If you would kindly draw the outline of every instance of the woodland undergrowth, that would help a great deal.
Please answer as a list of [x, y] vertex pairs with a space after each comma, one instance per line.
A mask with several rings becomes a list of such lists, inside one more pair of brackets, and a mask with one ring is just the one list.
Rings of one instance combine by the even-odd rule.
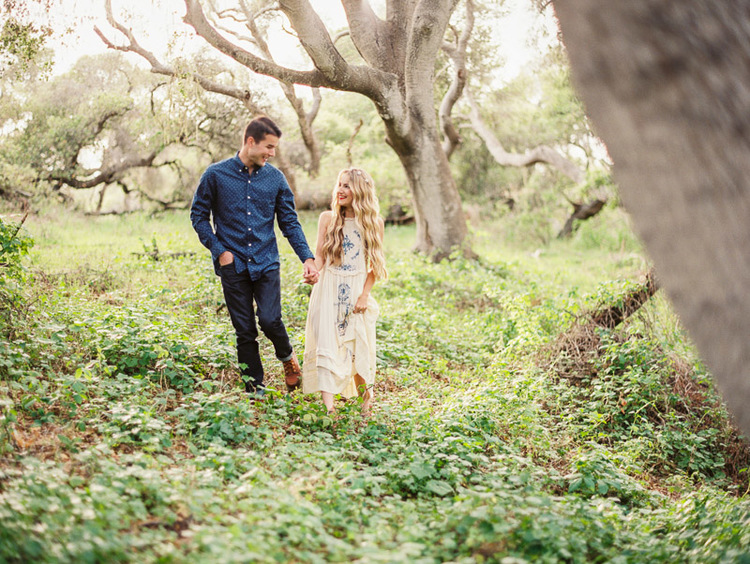
[[[261, 340], [269, 385], [276, 389], [265, 402], [250, 402], [236, 374], [233, 337], [218, 282], [183, 213], [121, 218], [31, 218], [17, 233], [18, 221], [2, 220], [0, 303], [0, 562], [505, 562], [750, 562], [747, 442], [734, 427], [711, 379], [661, 292], [616, 328], [588, 324], [588, 312], [622, 298], [642, 274], [630, 259], [640, 251], [596, 248], [596, 230], [537, 252], [504, 250], [490, 234], [476, 231], [477, 261], [457, 257], [434, 264], [410, 252], [411, 227], [389, 227], [385, 235], [390, 279], [372, 291], [380, 306], [376, 402], [373, 414], [364, 420], [358, 400], [337, 400], [337, 417], [328, 417], [318, 396], [284, 394], [280, 368], [266, 339]], [[282, 242], [283, 312], [300, 361], [309, 288], [300, 281], [301, 267], [286, 243]], [[305, 231], [314, 238], [315, 218], [303, 216]]]

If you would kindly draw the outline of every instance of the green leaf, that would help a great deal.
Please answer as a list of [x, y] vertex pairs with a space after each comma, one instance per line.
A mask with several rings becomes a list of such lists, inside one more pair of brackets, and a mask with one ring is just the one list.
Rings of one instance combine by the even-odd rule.
[[426, 478], [430, 476], [434, 473], [434, 467], [430, 464], [423, 462], [416, 462], [411, 464], [409, 469], [412, 475], [421, 480]]
[[425, 484], [425, 488], [429, 491], [439, 496], [446, 496], [453, 493], [453, 489], [450, 484], [444, 481], [440, 480], [430, 480]]

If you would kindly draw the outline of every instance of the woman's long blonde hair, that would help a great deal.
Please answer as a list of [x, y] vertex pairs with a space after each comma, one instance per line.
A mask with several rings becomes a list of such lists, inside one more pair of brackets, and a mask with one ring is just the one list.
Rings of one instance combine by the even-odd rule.
[[332, 218], [325, 233], [322, 251], [324, 261], [329, 259], [332, 264], [337, 265], [341, 264], [343, 252], [343, 230], [345, 221], [344, 210], [339, 203], [337, 195], [339, 183], [344, 174], [349, 175], [349, 185], [352, 191], [352, 205], [355, 215], [355, 220], [362, 230], [363, 242], [366, 262], [370, 271], [374, 272], [376, 279], [387, 279], [387, 274], [379, 224], [379, 203], [375, 190], [374, 181], [366, 171], [358, 168], [348, 168], [340, 171], [333, 189], [331, 202]]

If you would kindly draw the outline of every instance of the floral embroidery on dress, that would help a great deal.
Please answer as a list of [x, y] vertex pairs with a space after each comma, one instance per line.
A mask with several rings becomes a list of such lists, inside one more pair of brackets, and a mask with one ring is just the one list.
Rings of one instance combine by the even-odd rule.
[[361, 252], [362, 237], [359, 231], [355, 229], [351, 232], [358, 240], [356, 244], [350, 237], [349, 234], [345, 234], [342, 244], [343, 252], [342, 264], [336, 267], [338, 270], [350, 272], [356, 270], [356, 266], [355, 262]]
[[354, 247], [354, 243], [351, 240], [348, 235], [344, 235], [344, 239], [342, 245], [343, 250], [345, 255], [349, 253], [350, 250]]
[[337, 328], [340, 336], [344, 336], [349, 322], [349, 315], [352, 309], [351, 300], [351, 287], [346, 283], [340, 283], [338, 287], [338, 300], [334, 305], [337, 311]]

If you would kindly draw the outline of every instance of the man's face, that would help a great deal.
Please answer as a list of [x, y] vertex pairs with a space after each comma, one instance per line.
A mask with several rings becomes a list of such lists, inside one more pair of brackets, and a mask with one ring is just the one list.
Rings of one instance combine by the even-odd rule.
[[245, 143], [247, 156], [252, 164], [260, 167], [264, 166], [268, 159], [275, 156], [275, 151], [280, 139], [276, 136], [268, 133], [261, 141], [256, 142], [253, 137], [248, 137]]

